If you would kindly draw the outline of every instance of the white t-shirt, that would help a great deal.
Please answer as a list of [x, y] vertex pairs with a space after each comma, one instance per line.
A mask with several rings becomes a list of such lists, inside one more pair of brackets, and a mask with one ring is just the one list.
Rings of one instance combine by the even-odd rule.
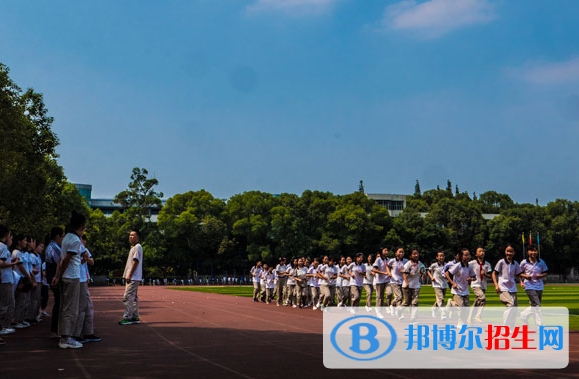
[[[12, 256], [8, 248], [4, 243], [0, 242], [0, 261], [7, 263], [12, 263]], [[7, 267], [1, 269], [2, 283], [14, 283], [13, 267]]]
[[31, 252], [30, 257], [32, 269], [33, 270], [38, 270], [38, 274], [35, 274], [35, 279], [37, 283], [40, 283], [42, 279], [42, 261], [39, 255], [32, 253]]
[[[47, 275], [43, 275], [42, 278], [42, 283], [44, 286], [48, 286], [48, 284], [46, 276]], [[42, 271], [46, 271], [46, 262], [43, 262], [42, 265]]]
[[[84, 262], [86, 263], [81, 264], [80, 269], [81, 273], [80, 277], [80, 281], [81, 283], [86, 282], [90, 279], [90, 275], [88, 269], [88, 262]], [[90, 252], [86, 247], [82, 246], [82, 253], [87, 252], [89, 258], [93, 258]]]
[[262, 267], [257, 268], [255, 265], [250, 271], [252, 277], [252, 281], [253, 283], [257, 283], [260, 282], [261, 275], [263, 270]]
[[31, 271], [29, 267], [30, 267], [30, 263], [29, 260], [30, 258], [28, 252], [24, 252], [16, 249], [12, 252], [12, 260], [15, 260], [16, 257], [20, 258], [19, 259], [19, 263], [15, 266], [15, 270], [18, 276], [17, 278], [19, 281], [19, 278], [25, 276], [20, 270], [21, 267], [24, 270], [29, 273]]
[[365, 270], [365, 275], [363, 280], [363, 284], [366, 285], [372, 285], [374, 282], [374, 273], [372, 272], [373, 266], [372, 264], [366, 263], [364, 264]]
[[296, 285], [296, 281], [294, 276], [292, 275], [295, 275], [295, 270], [293, 267], [289, 266], [286, 269], [286, 274], [288, 275], [287, 280], [287, 285]]
[[475, 273], [472, 267], [468, 264], [465, 266], [462, 265], [462, 262], [458, 262], [451, 266], [448, 270], [449, 273], [453, 275], [452, 280], [457, 286], [457, 288], [451, 287], [451, 293], [461, 296], [469, 296], [468, 281], [468, 277], [474, 277]]
[[391, 258], [388, 264], [391, 270], [392, 277], [391, 279], [391, 283], [401, 285], [403, 282], [403, 278], [404, 266], [408, 261], [409, 260], [404, 258], [400, 261], [395, 258]]
[[126, 277], [129, 273], [131, 269], [132, 263], [135, 259], [138, 261], [137, 265], [130, 280], [137, 281], [142, 281], [142, 273], [143, 253], [141, 244], [137, 243], [130, 249], [127, 260], [123, 277]]
[[325, 274], [329, 279], [328, 285], [331, 286], [335, 286], [338, 273], [338, 267], [335, 265], [331, 266], [327, 265], [325, 270]]
[[496, 265], [494, 271], [498, 273], [499, 278], [498, 279], [499, 290], [502, 292], [518, 292], [516, 284], [516, 276], [520, 274], [522, 271], [518, 262], [514, 260], [512, 264], [508, 264], [505, 258], [502, 258]]
[[[309, 282], [308, 280], [310, 286], [315, 287], [319, 287], [319, 278], [316, 276], [312, 277], [310, 277]], [[316, 268], [313, 266], [311, 266], [308, 271], [308, 274], [312, 275], [316, 275], [318, 271], [318, 268]]]
[[275, 275], [272, 270], [272, 272], [270, 272], [269, 271], [265, 273], [265, 282], [266, 288], [271, 289], [272, 289], [275, 287], [274, 282]]
[[68, 266], [62, 276], [63, 278], [72, 279], [80, 279], [81, 244], [80, 239], [77, 234], [73, 233], [67, 233], [64, 238], [62, 242], [62, 247], [61, 262], [67, 254], [71, 255]]
[[[365, 270], [365, 265], [363, 264], [358, 265], [354, 262], [349, 265], [348, 270], [352, 273], [352, 277], [350, 280], [350, 286], [354, 286], [361, 287], [363, 286], [363, 283], [366, 271]], [[364, 274], [364, 275], [360, 275], [360, 273]]]
[[276, 275], [279, 278], [284, 278], [286, 277], [282, 274], [285, 274], [287, 267], [286, 265], [282, 264], [278, 264], [275, 269]]
[[478, 287], [483, 289], [487, 289], [487, 277], [483, 277], [482, 273], [483, 274], [488, 274], [492, 273], [492, 268], [491, 264], [486, 260], [482, 265], [476, 260], [470, 260], [469, 265], [475, 273], [475, 279], [471, 283], [472, 288]]
[[[320, 274], [325, 276], [326, 275], [325, 272], [328, 265], [322, 264], [321, 263], [318, 267], [318, 271]], [[327, 280], [323, 278], [319, 278], [318, 283], [320, 285], [328, 285], [328, 281]]]
[[[337, 279], [337, 286], [340, 287], [348, 287], [349, 285], [349, 279], [344, 278], [339, 276]], [[343, 266], [339, 267], [338, 268], [338, 272], [339, 274], [348, 276], [348, 270], [347, 272], [348, 267], [345, 263]]]
[[[545, 262], [541, 258], [533, 264], [529, 259], [524, 259], [521, 263], [520, 268], [524, 274], [529, 275], [539, 275], [544, 273], [548, 271], [548, 268]], [[524, 280], [525, 290], [543, 290], [544, 288], [543, 279], [529, 279], [525, 278]]]
[[434, 279], [432, 282], [432, 287], [435, 288], [439, 288], [444, 289], [448, 288], [448, 284], [446, 279], [444, 275], [444, 269], [445, 265], [443, 264], [439, 264], [438, 262], [434, 262], [429, 268], [429, 270], [432, 275]]
[[425, 268], [424, 264], [420, 261], [416, 263], [410, 260], [406, 262], [403, 269], [407, 276], [408, 286], [404, 281], [402, 285], [404, 288], [417, 289], [421, 289], [421, 277], [425, 272]]
[[[374, 263], [372, 268], [375, 268], [379, 271], [384, 272], [386, 272], [386, 262], [381, 258], [383, 257], [378, 257]], [[388, 283], [390, 280], [390, 276], [386, 274], [377, 274], [379, 273], [375, 274], [375, 283], [377, 284]]]

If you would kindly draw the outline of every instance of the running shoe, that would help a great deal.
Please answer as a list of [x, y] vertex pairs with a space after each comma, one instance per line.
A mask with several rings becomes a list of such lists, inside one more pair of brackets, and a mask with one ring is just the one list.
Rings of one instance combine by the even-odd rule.
[[140, 318], [138, 317], [134, 317], [130, 320], [135, 324], [140, 324]]
[[129, 319], [123, 319], [117, 323], [120, 325], [132, 325], [133, 323], [133, 321]]
[[83, 343], [90, 342], [100, 342], [101, 340], [101, 338], [93, 334], [89, 335], [85, 335], [83, 338]]
[[59, 342], [59, 348], [64, 349], [70, 348], [74, 349], [78, 348], [82, 348], [83, 346], [81, 343], [74, 339], [70, 337], [68, 338], [61, 338]]

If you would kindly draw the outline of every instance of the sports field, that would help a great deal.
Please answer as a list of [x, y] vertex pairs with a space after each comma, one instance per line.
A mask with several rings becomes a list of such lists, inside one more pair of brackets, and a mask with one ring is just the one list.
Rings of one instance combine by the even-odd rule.
[[[546, 307], [550, 306], [565, 307], [569, 309], [570, 318], [569, 321], [571, 330], [579, 330], [579, 285], [546, 285], [543, 294], [543, 299], [542, 304]], [[252, 297], [253, 293], [253, 286], [199, 286], [197, 287], [170, 287], [172, 289], [229, 295], [247, 297]], [[435, 295], [431, 286], [424, 286], [421, 290], [419, 298], [419, 306], [431, 306], [435, 300]], [[502, 306], [498, 295], [493, 289], [493, 287], [489, 287], [487, 294], [487, 305], [492, 306]], [[520, 307], [528, 305], [528, 299], [524, 291], [519, 287], [518, 301]], [[365, 290], [362, 296], [361, 305], [365, 304]], [[447, 300], [449, 297], [449, 291], [447, 291]], [[471, 303], [475, 297], [471, 296]], [[372, 303], [375, 304], [375, 298]]]

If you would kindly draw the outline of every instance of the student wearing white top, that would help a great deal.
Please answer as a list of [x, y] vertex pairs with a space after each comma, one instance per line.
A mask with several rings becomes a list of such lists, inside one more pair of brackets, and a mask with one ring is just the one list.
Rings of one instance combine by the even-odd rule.
[[53, 304], [51, 318], [51, 338], [58, 338], [58, 324], [60, 308], [60, 286], [52, 286], [51, 283], [57, 271], [58, 265], [62, 254], [61, 249], [61, 245], [65, 234], [63, 229], [59, 227], [53, 227], [50, 234], [51, 240], [47, 247], [45, 252], [46, 274], [47, 281], [52, 291], [54, 303]]
[[523, 260], [520, 267], [522, 272], [520, 275], [522, 288], [525, 290], [530, 302], [530, 306], [521, 313], [520, 318], [522, 322], [526, 325], [532, 313], [534, 316], [535, 324], [537, 327], [542, 326], [541, 303], [544, 286], [543, 280], [547, 276], [548, 268], [546, 264], [543, 260], [538, 258], [538, 253], [536, 245], [530, 245], [527, 250], [528, 258]]
[[364, 256], [363, 253], [357, 253], [354, 261], [348, 268], [348, 273], [350, 277], [351, 307], [350, 311], [354, 314], [357, 310], [355, 308], [359, 306], [359, 304], [361, 297], [363, 285], [363, 281], [366, 273], [365, 269], [365, 265], [363, 263]]
[[260, 301], [258, 300], [260, 293], [261, 286], [260, 285], [261, 275], [263, 270], [262, 266], [262, 262], [258, 260], [255, 266], [251, 268], [250, 273], [252, 278], [252, 282], [254, 287], [253, 295], [253, 299], [254, 303]]
[[492, 274], [493, 280], [495, 286], [496, 292], [500, 294], [500, 300], [507, 308], [503, 315], [504, 325], [511, 327], [514, 327], [516, 320], [516, 310], [518, 305], [516, 279], [522, 272], [518, 262], [514, 259], [515, 253], [515, 247], [509, 243], [505, 249], [505, 258], [501, 259], [496, 265]]
[[390, 269], [391, 274], [390, 285], [392, 289], [393, 297], [390, 307], [390, 313], [395, 316], [394, 308], [402, 305], [403, 301], [403, 294], [402, 290], [403, 278], [404, 265], [409, 261], [404, 258], [405, 253], [403, 248], [400, 247], [396, 250], [395, 257], [389, 260], [388, 265]]
[[330, 296], [329, 282], [325, 278], [325, 272], [329, 262], [329, 257], [324, 255], [322, 259], [322, 264], [318, 268], [318, 282], [320, 286], [320, 295], [317, 305], [316, 303], [317, 308], [321, 308], [322, 305], [326, 296]]
[[42, 285], [42, 263], [41, 254], [44, 249], [44, 244], [40, 241], [35, 241], [34, 245], [35, 249], [31, 252], [30, 257], [32, 269], [32, 275], [34, 275], [37, 286], [31, 290], [30, 295], [30, 306], [27, 317], [30, 322], [38, 322], [42, 320], [39, 316]]
[[[451, 267], [457, 263], [460, 262], [461, 256], [461, 251], [459, 250], [455, 252], [454, 258], [453, 260], [446, 263], [444, 267], [443, 272], [446, 279], [446, 273], [450, 267]], [[458, 307], [458, 306], [454, 301], [452, 297], [447, 301], [446, 311], [448, 314], [448, 318], [452, 318], [452, 308], [454, 307]]]
[[27, 247], [27, 240], [25, 236], [21, 235], [17, 235], [14, 239], [13, 243], [12, 260], [18, 262], [13, 271], [14, 279], [13, 285], [15, 289], [15, 295], [14, 328], [21, 329], [30, 326], [30, 323], [25, 321], [29, 297], [29, 292], [32, 287], [32, 280], [29, 269], [29, 255], [25, 251]]
[[266, 296], [267, 298], [266, 291], [266, 284], [265, 275], [269, 269], [268, 263], [264, 263], [262, 269], [259, 279], [260, 288], [259, 299], [262, 302], [266, 302]]
[[432, 317], [436, 319], [436, 313], [439, 309], [441, 313], [441, 320], [446, 320], [446, 314], [444, 306], [444, 300], [448, 286], [446, 278], [444, 272], [444, 266], [445, 254], [442, 250], [436, 254], [436, 262], [432, 263], [427, 272], [431, 280], [433, 289], [435, 293], [436, 299], [434, 304], [431, 309], [432, 311]]
[[308, 270], [307, 276], [308, 276], [310, 284], [311, 299], [313, 306], [313, 310], [318, 310], [318, 305], [320, 293], [319, 279], [317, 273], [318, 273], [319, 263], [318, 258], [314, 258], [312, 265]]
[[293, 306], [296, 302], [296, 288], [297, 282], [295, 279], [295, 271], [297, 267], [297, 258], [291, 258], [291, 264], [287, 266], [286, 272], [287, 278], [287, 283], [286, 281], [287, 289], [287, 296], [285, 306]]
[[[389, 285], [390, 279], [390, 271], [387, 264], [388, 258], [388, 248], [383, 248], [381, 252], [376, 255], [376, 258], [371, 269], [375, 275], [374, 278], [374, 285], [376, 293], [376, 310], [378, 318], [383, 318], [380, 308], [386, 306], [386, 312], [390, 313], [390, 305], [392, 298], [392, 289]], [[384, 297], [386, 291], [386, 302], [384, 302]]]
[[365, 308], [367, 312], [371, 312], [372, 302], [374, 278], [375, 275], [373, 271], [374, 254], [368, 254], [367, 258], [367, 262], [364, 264], [365, 268], [365, 275], [363, 281], [363, 286], [365, 290], [366, 294], [366, 301]]
[[403, 307], [397, 307], [397, 314], [400, 320], [404, 318], [403, 314], [404, 308], [412, 307], [410, 323], [416, 323], [418, 299], [421, 287], [421, 280], [424, 280], [426, 275], [426, 270], [424, 264], [419, 261], [420, 256], [418, 250], [414, 249], [411, 253], [409, 261], [404, 265], [403, 272], [403, 281], [402, 288], [404, 299]]
[[92, 342], [97, 342], [101, 340], [101, 338], [94, 335], [94, 309], [88, 286], [90, 278], [88, 267], [89, 263], [92, 267], [94, 264], [94, 260], [91, 253], [87, 248], [87, 240], [86, 235], [83, 234], [81, 250], [83, 253], [83, 257], [80, 268], [81, 273], [80, 278], [80, 285], [79, 316], [75, 328], [75, 336], [81, 343]]
[[454, 296], [454, 301], [459, 308], [460, 306], [458, 328], [467, 323], [467, 313], [464, 308], [469, 307], [469, 284], [476, 276], [474, 270], [469, 264], [471, 256], [469, 250], [464, 247], [461, 252], [460, 262], [456, 263], [449, 268], [446, 273], [446, 277], [451, 287], [451, 292]]
[[293, 308], [297, 307], [302, 308], [306, 305], [306, 292], [308, 288], [307, 283], [308, 279], [307, 275], [308, 269], [304, 266], [304, 262], [303, 258], [299, 258], [297, 262], [297, 266], [295, 270], [294, 274], [296, 281], [296, 296], [297, 304], [293, 304]]
[[68, 228], [68, 232], [65, 236], [62, 242], [62, 254], [57, 271], [52, 282], [53, 287], [60, 283], [61, 289], [61, 311], [59, 315], [59, 323], [58, 330], [61, 337], [59, 343], [59, 347], [63, 349], [70, 348], [80, 348], [84, 345], [72, 338], [79, 311], [80, 285], [81, 244], [80, 238], [84, 233], [86, 226], [86, 217], [73, 211]]
[[346, 258], [343, 255], [340, 259], [338, 267], [338, 277], [336, 281], [337, 298], [338, 302], [338, 307], [344, 306], [349, 304], [349, 298], [350, 294], [349, 287], [349, 280], [350, 278], [347, 271], [347, 267], [352, 261], [351, 257]]
[[475, 312], [475, 322], [482, 323], [481, 315], [486, 304], [486, 299], [487, 279], [492, 278], [492, 265], [487, 261], [485, 261], [485, 249], [479, 246], [476, 250], [476, 259], [469, 262], [469, 266], [471, 266], [476, 275], [475, 279], [471, 283], [471, 287], [476, 297], [476, 298], [470, 311], [468, 319], [468, 324], [472, 324], [472, 316]]
[[[312, 304], [312, 293], [311, 289], [312, 283], [312, 278], [309, 276], [307, 276], [307, 283], [306, 288], [305, 301], [306, 307], [310, 307]], [[304, 266], [308, 272], [308, 274], [311, 267], [312, 267], [310, 258], [304, 258]]]
[[[15, 329], [11, 327], [11, 324], [15, 309], [15, 303], [13, 287], [13, 283], [14, 279], [13, 274], [13, 267], [19, 263], [18, 258], [13, 260], [10, 252], [8, 248], [12, 243], [12, 235], [8, 227], [4, 225], [0, 225], [0, 272], [1, 276], [0, 285], [0, 335], [4, 335], [14, 333]], [[0, 344], [2, 343], [2, 339], [0, 337]]]
[[322, 311], [324, 311], [326, 307], [331, 306], [335, 296], [336, 282], [338, 275], [338, 269], [335, 265], [334, 257], [328, 257], [328, 263], [325, 267], [323, 274], [321, 275], [322, 279], [328, 284], [324, 287], [322, 287], [324, 292], [324, 297], [321, 306]]
[[266, 304], [270, 304], [273, 298], [273, 292], [275, 287], [274, 283], [275, 277], [275, 275], [273, 271], [273, 266], [269, 266], [266, 271], [264, 277], [265, 281], [266, 295]]
[[287, 279], [286, 272], [287, 268], [286, 263], [286, 257], [281, 257], [278, 264], [275, 269], [276, 277], [277, 281], [276, 286], [276, 305], [279, 306], [284, 303], [284, 301], [287, 297]]
[[125, 307], [123, 318], [119, 323], [121, 325], [140, 324], [138, 294], [138, 288], [142, 280], [143, 252], [142, 247], [140, 243], [141, 237], [140, 231], [136, 229], [132, 229], [129, 235], [129, 241], [132, 247], [129, 252], [123, 276], [125, 280], [125, 293], [123, 299]]

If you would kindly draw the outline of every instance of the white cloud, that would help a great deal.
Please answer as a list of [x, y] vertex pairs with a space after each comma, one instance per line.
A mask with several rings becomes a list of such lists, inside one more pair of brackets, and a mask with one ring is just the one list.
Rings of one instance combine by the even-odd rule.
[[256, 0], [254, 3], [247, 7], [247, 11], [251, 13], [270, 12], [278, 12], [293, 15], [316, 15], [323, 14], [331, 10], [333, 6], [338, 0]]
[[419, 3], [414, 0], [406, 0], [387, 7], [384, 16], [383, 22], [387, 29], [416, 33], [419, 36], [425, 38], [437, 38], [456, 29], [470, 25], [489, 23], [497, 17], [494, 11], [494, 7], [486, 0], [432, 0]]
[[564, 84], [579, 81], [579, 56], [562, 62], [541, 62], [529, 63], [524, 67], [517, 69], [513, 69], [507, 70], [508, 73], [523, 80], [536, 84]]

